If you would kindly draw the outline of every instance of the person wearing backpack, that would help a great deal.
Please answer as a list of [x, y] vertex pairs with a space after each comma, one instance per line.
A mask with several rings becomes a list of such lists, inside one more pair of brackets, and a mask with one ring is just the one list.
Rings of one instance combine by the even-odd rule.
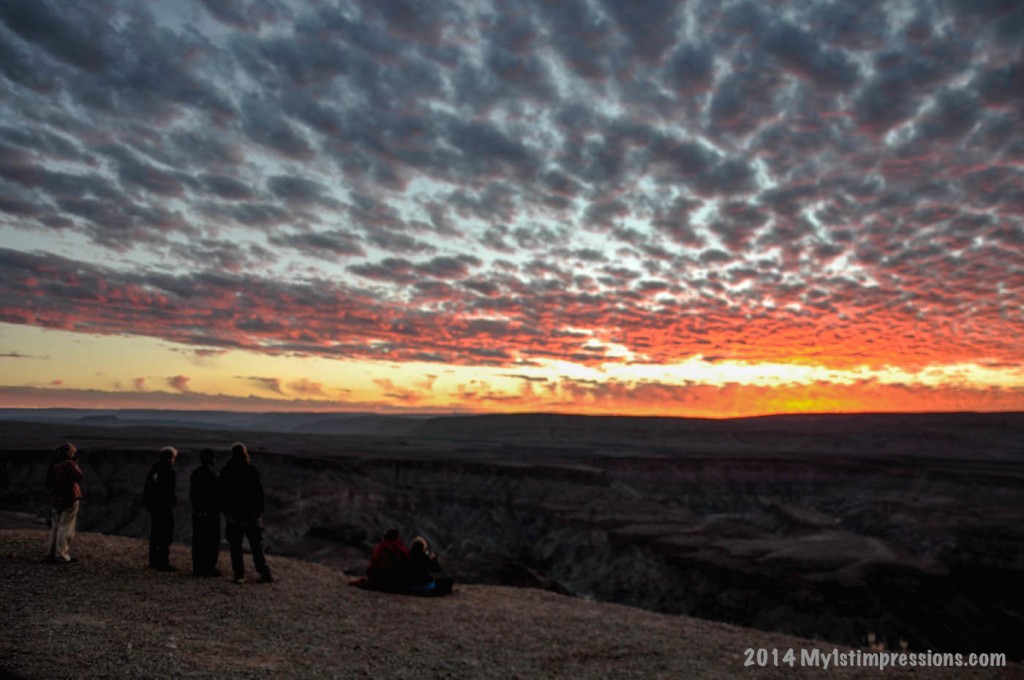
[[174, 532], [174, 509], [177, 503], [175, 462], [177, 457], [177, 449], [167, 446], [160, 450], [158, 461], [152, 466], [147, 476], [144, 491], [144, 504], [151, 517], [151, 530], [149, 548], [149, 567], [161, 571], [177, 571], [169, 560], [169, 551]]
[[46, 475], [46, 485], [51, 494], [52, 506], [48, 561], [60, 564], [65, 564], [74, 561], [70, 554], [70, 546], [75, 533], [82, 495], [80, 483], [85, 476], [78, 464], [77, 448], [69, 441], [55, 448], [52, 463]]

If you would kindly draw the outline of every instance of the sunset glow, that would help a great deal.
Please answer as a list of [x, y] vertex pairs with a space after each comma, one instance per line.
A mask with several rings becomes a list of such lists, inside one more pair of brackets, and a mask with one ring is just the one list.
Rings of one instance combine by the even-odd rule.
[[1016, 3], [883, 2], [869, 11], [855, 3], [615, 2], [444, 3], [204, 0], [176, 3], [117, 0], [109, 3], [0, 3], [0, 401], [2, 407], [177, 408], [463, 412], [543, 411], [716, 417], [799, 412], [1024, 410], [1024, 12]]

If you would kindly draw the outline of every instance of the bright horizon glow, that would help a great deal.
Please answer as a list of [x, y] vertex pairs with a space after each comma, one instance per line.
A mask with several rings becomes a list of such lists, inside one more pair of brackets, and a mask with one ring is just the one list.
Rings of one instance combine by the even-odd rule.
[[[191, 408], [223, 408], [229, 410], [280, 410], [410, 412], [498, 412], [553, 411], [569, 413], [716, 417], [720, 418], [792, 413], [969, 410], [977, 404], [963, 395], [988, 395], [987, 410], [1019, 410], [1023, 374], [972, 364], [927, 367], [911, 372], [896, 367], [837, 369], [795, 364], [706, 361], [700, 355], [672, 365], [614, 363], [592, 366], [552, 360], [521, 368], [448, 366], [418, 362], [351, 361], [310, 357], [268, 356], [253, 352], [195, 348], [147, 338], [94, 336], [0, 324], [1, 336], [38, 349], [38, 356], [6, 357], [7, 379], [22, 389], [0, 392], [0, 407]], [[30, 382], [39, 374], [39, 364], [64, 365], [63, 378], [41, 383]], [[50, 350], [70, 353], [56, 361]], [[928, 394], [930, 401], [913, 398], [914, 393]], [[153, 368], [140, 374], [132, 371], [141, 366]]]

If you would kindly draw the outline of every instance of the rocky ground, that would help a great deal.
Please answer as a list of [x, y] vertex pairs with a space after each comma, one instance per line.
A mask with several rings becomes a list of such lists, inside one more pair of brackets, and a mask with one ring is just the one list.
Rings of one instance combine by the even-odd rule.
[[[533, 589], [461, 585], [450, 598], [424, 599], [368, 592], [346, 586], [347, 576], [331, 567], [271, 556], [277, 583], [235, 585], [228, 578], [196, 579], [187, 575], [188, 553], [180, 544], [172, 547], [172, 561], [184, 571], [160, 574], [144, 568], [147, 547], [143, 541], [81, 532], [72, 544], [76, 562], [65, 566], [44, 563], [45, 533], [38, 529], [0, 530], [0, 676], [18, 678], [246, 678], [250, 677], [355, 678], [766, 678], [822, 677], [822, 669], [744, 666], [746, 648], [786, 649], [831, 652], [833, 645], [700, 620], [573, 598]], [[906, 669], [885, 671], [885, 678], [1020, 678], [1024, 668], [1015, 664], [1003, 669]], [[829, 678], [881, 677], [877, 669], [838, 668]]]

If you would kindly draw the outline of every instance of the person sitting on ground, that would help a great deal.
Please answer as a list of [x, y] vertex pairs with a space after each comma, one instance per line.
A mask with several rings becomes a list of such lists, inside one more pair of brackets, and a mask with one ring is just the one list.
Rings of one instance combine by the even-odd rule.
[[429, 549], [427, 540], [421, 536], [417, 536], [410, 544], [408, 557], [406, 561], [406, 583], [410, 593], [428, 595], [442, 595], [452, 593], [453, 580], [445, 574], [438, 561], [435, 553]]
[[169, 561], [169, 552], [174, 533], [174, 509], [177, 503], [175, 462], [177, 457], [177, 450], [173, 447], [168, 446], [160, 449], [158, 461], [153, 465], [148, 473], [144, 489], [144, 504], [151, 517], [151, 530], [149, 548], [149, 567], [161, 571], [169, 572], [177, 570]]
[[400, 533], [398, 529], [392, 528], [386, 531], [382, 539], [373, 549], [367, 570], [368, 586], [374, 590], [399, 591], [404, 589], [406, 578], [406, 561], [410, 552], [400, 538]]
[[74, 561], [69, 552], [71, 543], [74, 537], [82, 495], [80, 483], [85, 476], [78, 464], [77, 448], [69, 442], [55, 448], [51, 465], [46, 474], [46, 485], [51, 494], [52, 506], [48, 561], [64, 564]]

